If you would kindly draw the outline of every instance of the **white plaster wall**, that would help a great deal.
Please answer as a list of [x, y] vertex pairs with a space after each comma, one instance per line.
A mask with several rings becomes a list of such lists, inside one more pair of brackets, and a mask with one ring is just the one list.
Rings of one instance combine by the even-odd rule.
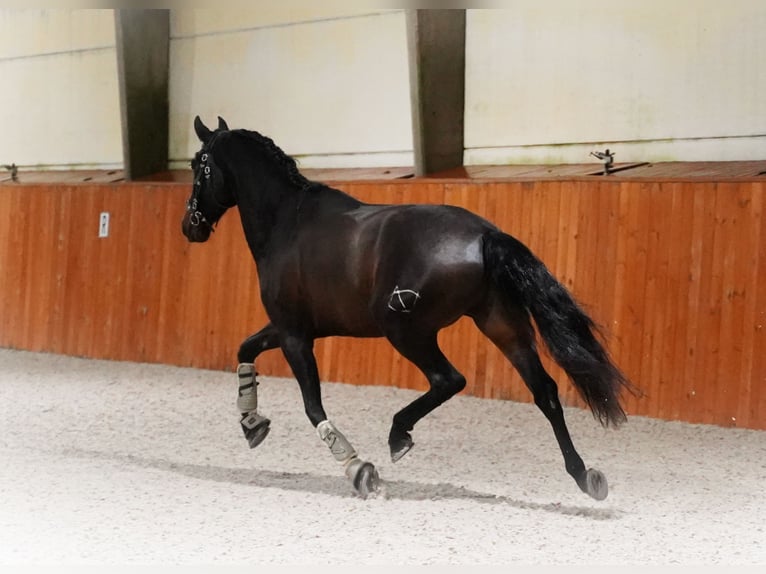
[[549, 0], [545, 2], [519, 0], [500, 3], [507, 9], [467, 11], [467, 51], [465, 136], [466, 164], [587, 162], [589, 151], [611, 147], [617, 161], [766, 159], [766, 2], [762, 0], [612, 0]]
[[123, 162], [113, 10], [62, 10], [0, 9], [0, 123], [3, 127], [3, 136], [0, 140], [0, 165], [13, 163], [26, 168], [120, 167]]
[[171, 12], [170, 119], [170, 155], [173, 167], [182, 167], [200, 146], [191, 125], [196, 114], [209, 125], [215, 125], [220, 114], [232, 128], [254, 129], [268, 136], [306, 167], [396, 166], [412, 164], [412, 138], [405, 15], [403, 10], [354, 10], [334, 8], [332, 3], [329, 8], [284, 8], [241, 10], [230, 12], [211, 10], [184, 10]]
[[[595, 161], [588, 152], [610, 146], [619, 161], [766, 159], [766, 0], [616, 0], [608, 4], [600, 0], [508, 0], [500, 10], [467, 10], [466, 164]], [[412, 165], [412, 140], [405, 16], [403, 10], [388, 10], [344, 2], [303, 3], [283, 2], [270, 7], [201, 10], [183, 9], [171, 11], [170, 132], [171, 167], [183, 167], [197, 148], [191, 122], [197, 113], [210, 124], [223, 115], [232, 127], [248, 127], [268, 135], [306, 167]], [[113, 10], [0, 9], [0, 116], [4, 137], [0, 139], [0, 163], [42, 168], [121, 167], [122, 151]]]

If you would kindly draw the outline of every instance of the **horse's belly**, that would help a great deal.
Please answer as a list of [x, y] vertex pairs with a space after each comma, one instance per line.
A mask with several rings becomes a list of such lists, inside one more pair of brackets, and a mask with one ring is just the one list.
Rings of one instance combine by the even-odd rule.
[[383, 335], [379, 325], [375, 321], [368, 304], [363, 304], [337, 292], [333, 294], [323, 294], [318, 302], [315, 298], [312, 312], [315, 332], [318, 337], [331, 336], [378, 337]]

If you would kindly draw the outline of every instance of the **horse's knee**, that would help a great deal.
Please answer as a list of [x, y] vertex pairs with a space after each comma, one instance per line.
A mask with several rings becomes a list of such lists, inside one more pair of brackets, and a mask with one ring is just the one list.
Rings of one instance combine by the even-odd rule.
[[240, 345], [237, 356], [239, 363], [254, 363], [258, 355], [267, 350], [277, 347], [279, 343], [275, 332], [267, 328], [260, 331], [246, 338]]
[[447, 375], [436, 375], [430, 380], [431, 386], [438, 395], [446, 400], [462, 391], [466, 386], [467, 382], [465, 377], [456, 371]]
[[238, 363], [253, 363], [257, 354], [257, 345], [255, 340], [254, 342], [254, 336], [250, 336], [241, 343], [237, 355]]

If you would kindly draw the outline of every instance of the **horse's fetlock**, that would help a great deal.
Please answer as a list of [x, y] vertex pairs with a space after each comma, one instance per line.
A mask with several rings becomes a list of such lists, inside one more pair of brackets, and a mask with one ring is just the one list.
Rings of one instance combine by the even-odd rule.
[[345, 464], [358, 455], [355, 450], [346, 438], [328, 419], [319, 423], [316, 428], [318, 436], [326, 445], [335, 459], [341, 464]]
[[398, 413], [393, 416], [392, 422], [391, 435], [404, 435], [408, 432], [413, 430], [414, 426], [411, 422], [405, 421], [401, 413]]

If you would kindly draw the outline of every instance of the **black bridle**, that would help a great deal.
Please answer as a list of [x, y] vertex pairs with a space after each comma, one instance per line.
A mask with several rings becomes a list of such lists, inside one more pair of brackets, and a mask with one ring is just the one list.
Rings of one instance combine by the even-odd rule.
[[[199, 198], [202, 188], [203, 180], [209, 182], [212, 170], [208, 162], [211, 159], [208, 151], [203, 148], [200, 158], [200, 163], [195, 172], [192, 193], [187, 203], [187, 210], [189, 213], [189, 224], [194, 227], [205, 224], [212, 229], [220, 217], [220, 215], [213, 221], [208, 220], [206, 216], [199, 210]], [[221, 209], [221, 214], [231, 207], [236, 204], [236, 201], [228, 205], [220, 202], [216, 197], [214, 188], [209, 193], [212, 203], [216, 206]]]

